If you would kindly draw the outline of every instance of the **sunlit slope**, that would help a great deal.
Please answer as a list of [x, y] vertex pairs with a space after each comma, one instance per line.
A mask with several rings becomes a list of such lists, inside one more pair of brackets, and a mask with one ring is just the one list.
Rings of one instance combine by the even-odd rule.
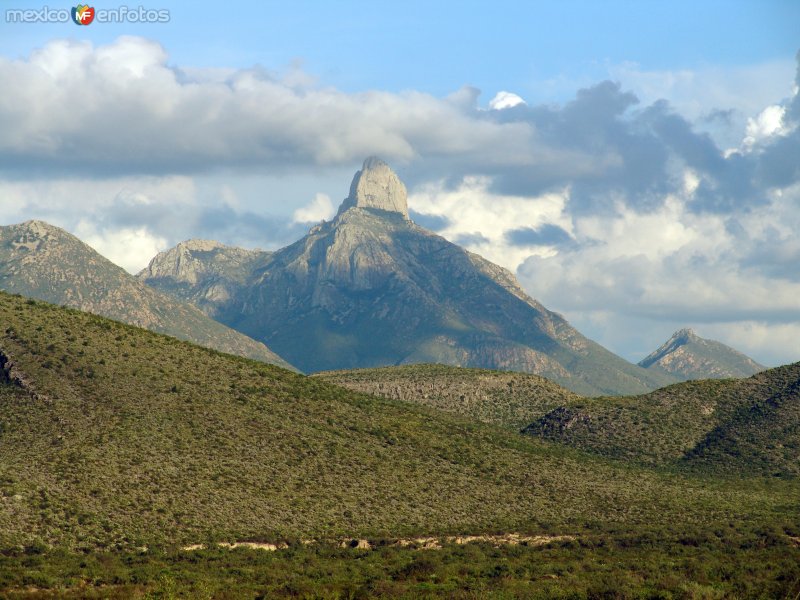
[[540, 376], [517, 372], [464, 368], [433, 364], [323, 372], [313, 376], [356, 391], [369, 393], [386, 398], [424, 405], [444, 411], [518, 430], [560, 405], [577, 401], [580, 397], [566, 389]]
[[557, 408], [535, 421], [526, 429], [527, 433], [608, 456], [657, 464], [686, 464], [729, 472], [795, 475], [800, 474], [800, 362], [764, 371], [746, 379], [704, 380], [681, 383], [638, 397], [586, 399]]
[[268, 365], [222, 354], [92, 315], [0, 294], [0, 349], [3, 353], [2, 416], [0, 420], [0, 547], [40, 543], [90, 548], [154, 543], [181, 544], [208, 540], [351, 535], [397, 535], [442, 532], [573, 530], [591, 522], [630, 524], [689, 518], [695, 523], [737, 518], [747, 520], [786, 505], [786, 497], [758, 494], [742, 486], [688, 484], [683, 479], [610, 464], [513, 433], [456, 419], [431, 410], [359, 394]]

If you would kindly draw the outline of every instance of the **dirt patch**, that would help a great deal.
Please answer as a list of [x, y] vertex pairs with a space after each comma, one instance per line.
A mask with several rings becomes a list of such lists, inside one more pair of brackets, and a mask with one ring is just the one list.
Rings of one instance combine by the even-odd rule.
[[[338, 540], [337, 545], [341, 548], [347, 548], [365, 550], [372, 550], [384, 546], [396, 546], [422, 550], [441, 549], [444, 544], [455, 544], [459, 545], [484, 542], [497, 546], [510, 545], [541, 546], [552, 542], [574, 540], [574, 536], [569, 535], [551, 536], [543, 535], [531, 536], [514, 533], [495, 535], [470, 535], [435, 537], [402, 538], [376, 541], [363, 538], [347, 538]], [[275, 551], [288, 548], [288, 544], [281, 542], [277, 544], [241, 541], [232, 543], [224, 542], [217, 543], [218, 547], [228, 549], [243, 548]], [[194, 551], [207, 548], [205, 544], [193, 544], [182, 547], [183, 551]], [[300, 541], [304, 545], [310, 545], [324, 542], [324, 540], [306, 539]]]

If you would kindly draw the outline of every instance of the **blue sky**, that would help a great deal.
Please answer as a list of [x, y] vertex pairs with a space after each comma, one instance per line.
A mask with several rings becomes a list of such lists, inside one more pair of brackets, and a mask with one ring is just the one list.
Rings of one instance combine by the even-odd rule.
[[[469, 84], [490, 93], [510, 87], [533, 99], [562, 100], [544, 93], [537, 84], [560, 79], [575, 81], [606, 76], [607, 66], [633, 62], [647, 71], [755, 64], [791, 58], [797, 50], [800, 4], [794, 0], [750, 1], [723, 0], [685, 1], [543, 1], [491, 2], [470, 0], [429, 2], [415, 0], [393, 3], [370, 0], [337, 2], [311, 1], [282, 2], [249, 0], [228, 4], [204, 2], [127, 3], [130, 7], [167, 8], [172, 18], [168, 24], [134, 24], [79, 27], [69, 24], [10, 25], [1, 20], [0, 52], [6, 56], [23, 56], [56, 36], [90, 40], [96, 44], [109, 43], [122, 33], [158, 39], [168, 50], [172, 62], [185, 66], [241, 68], [258, 64], [277, 71], [299, 60], [311, 74], [344, 91], [415, 89], [442, 96]], [[67, 3], [8, 0], [2, 5], [15, 8], [70, 7]], [[112, 8], [125, 3], [94, 2], [94, 8]]]
[[[0, 205], [6, 224], [39, 217], [72, 231], [133, 273], [155, 253], [191, 236], [245, 246], [275, 248], [299, 238], [314, 220], [331, 217], [365, 155], [379, 154], [393, 165], [409, 187], [411, 212], [420, 223], [514, 271], [530, 294], [571, 320], [580, 330], [629, 359], [637, 361], [684, 325], [737, 347], [768, 365], [800, 359], [800, 241], [800, 101], [797, 96], [800, 5], [797, 1], [613, 2], [372, 2], [154, 2], [143, 7], [170, 10], [169, 24], [11, 24], [0, 14]], [[70, 8], [50, 2], [9, 0], [2, 9]], [[95, 2], [97, 10], [122, 5]]]

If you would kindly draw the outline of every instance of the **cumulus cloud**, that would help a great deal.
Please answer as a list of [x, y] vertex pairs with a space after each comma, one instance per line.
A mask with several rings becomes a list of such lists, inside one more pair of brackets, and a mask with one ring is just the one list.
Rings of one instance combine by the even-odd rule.
[[504, 91], [500, 91], [489, 101], [489, 108], [495, 110], [501, 110], [520, 105], [524, 105], [527, 103], [520, 96], [511, 92]]
[[[545, 238], [556, 229], [566, 232], [572, 227], [570, 219], [565, 210], [569, 194], [566, 189], [533, 197], [495, 194], [491, 190], [491, 180], [486, 177], [469, 176], [453, 189], [449, 189], [445, 181], [440, 181], [421, 186], [409, 196], [409, 205], [415, 215], [423, 215], [426, 220], [438, 219], [438, 233], [497, 263], [513, 270], [530, 255], [551, 255], [554, 246], [562, 242]], [[509, 232], [521, 227], [546, 232], [544, 237], [537, 240], [521, 240]]]
[[335, 215], [336, 209], [328, 195], [321, 193], [317, 193], [314, 198], [309, 204], [294, 211], [293, 218], [293, 223], [314, 223], [329, 219]]
[[94, 224], [82, 220], [75, 229], [75, 233], [80, 239], [110, 260], [133, 274], [137, 273], [146, 266], [151, 258], [166, 247], [166, 239], [155, 236], [144, 227], [136, 228], [106, 229], [98, 230]]
[[413, 91], [397, 94], [373, 91], [349, 95], [329, 87], [314, 87], [295, 70], [282, 78], [260, 68], [211, 73], [170, 66], [166, 50], [153, 41], [135, 37], [122, 37], [110, 44], [96, 47], [87, 42], [56, 40], [22, 60], [0, 59], [0, 80], [15, 82], [5, 89], [0, 105], [0, 155], [7, 168], [59, 168], [76, 174], [196, 172], [228, 166], [240, 169], [276, 169], [282, 166], [348, 164], [362, 160], [365, 155], [377, 154], [396, 161], [407, 161], [421, 154], [450, 155], [464, 153], [485, 157], [495, 153], [510, 154], [509, 146], [532, 149], [531, 130], [525, 123], [500, 124], [474, 119], [475, 106], [451, 99], [441, 99]]

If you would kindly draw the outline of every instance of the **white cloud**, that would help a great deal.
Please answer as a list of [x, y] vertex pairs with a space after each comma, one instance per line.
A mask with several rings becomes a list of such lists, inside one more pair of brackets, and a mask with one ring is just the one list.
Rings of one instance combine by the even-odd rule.
[[776, 135], [784, 135], [789, 132], [784, 123], [785, 107], [778, 105], [773, 105], [766, 108], [754, 118], [747, 118], [746, 135], [743, 142], [744, 149], [750, 149], [754, 146]]
[[132, 274], [136, 274], [147, 265], [151, 258], [168, 247], [166, 239], [152, 235], [145, 227], [98, 230], [94, 224], [85, 220], [78, 223], [75, 233], [80, 239], [117, 265], [122, 267]]
[[524, 105], [527, 103], [519, 95], [505, 91], [500, 91], [490, 100], [489, 105], [490, 109], [496, 110], [500, 110], [520, 105]]
[[554, 252], [550, 246], [523, 246], [512, 244], [507, 237], [508, 231], [524, 227], [535, 229], [546, 223], [557, 225], [569, 233], [572, 227], [571, 221], [565, 213], [568, 190], [529, 197], [496, 194], [489, 190], [490, 179], [486, 177], [467, 177], [453, 190], [447, 189], [441, 181], [415, 188], [409, 197], [409, 207], [418, 213], [446, 218], [448, 224], [439, 234], [513, 271], [527, 257], [533, 255], [549, 256]]
[[14, 157], [16, 164], [102, 174], [106, 170], [128, 173], [195, 172], [226, 166], [241, 169], [278, 169], [290, 165], [340, 165], [360, 162], [367, 155], [378, 154], [395, 161], [408, 161], [421, 154], [468, 154], [486, 159], [523, 154], [542, 156], [541, 149], [534, 150], [530, 127], [524, 123], [498, 123], [474, 118], [475, 106], [412, 91], [398, 94], [378, 91], [348, 94], [329, 87], [317, 86], [295, 66], [281, 78], [260, 68], [227, 71], [223, 70], [183, 69], [169, 65], [167, 52], [154, 41], [127, 36], [97, 48], [86, 42], [53, 40], [24, 60], [0, 59], [0, 81], [13, 81], [0, 98], [0, 157]]
[[336, 210], [329, 196], [323, 193], [317, 193], [314, 198], [309, 204], [294, 211], [293, 218], [293, 223], [316, 223], [324, 220], [328, 220], [334, 216]]
[[[173, 66], [161, 45], [141, 38], [125, 37], [98, 47], [86, 42], [52, 41], [26, 59], [0, 58], [0, 81], [11, 81], [0, 96], [0, 210], [4, 223], [41, 218], [78, 234], [125, 268], [137, 271], [158, 249], [189, 237], [214, 237], [223, 242], [274, 248], [302, 235], [304, 224], [333, 216], [333, 194], [345, 195], [351, 171], [367, 155], [378, 154], [409, 175], [410, 209], [441, 224], [440, 234], [518, 272], [529, 291], [552, 309], [562, 311], [590, 334], [631, 358], [633, 350], [651, 351], [672, 332], [665, 329], [689, 324], [762, 353], [762, 362], [798, 359], [795, 339], [800, 292], [800, 228], [797, 131], [788, 129], [798, 107], [787, 103], [795, 66], [789, 61], [747, 67], [654, 73], [630, 64], [607, 69], [621, 86], [606, 81], [576, 92], [571, 81], [569, 103], [533, 106], [511, 92], [498, 92], [485, 111], [478, 108], [479, 91], [468, 86], [442, 99], [417, 91], [346, 93], [312, 80], [297, 63], [282, 75], [265, 69], [187, 68]], [[336, 185], [321, 180], [336, 172]], [[720, 148], [740, 148], [726, 156]], [[768, 335], [776, 341], [769, 355]]]
[[[620, 204], [615, 215], [574, 219], [574, 232], [581, 245], [551, 255], [530, 257], [518, 270], [524, 286], [546, 304], [566, 313], [602, 343], [623, 343], [608, 329], [621, 328], [631, 338], [644, 335], [630, 325], [636, 321], [649, 324], [649, 345], [654, 350], [665, 333], [658, 323], [669, 323], [675, 327], [692, 325], [745, 351], [749, 348], [756, 358], [767, 364], [800, 360], [800, 345], [789, 334], [776, 335], [771, 346], [766, 343], [766, 332], [795, 331], [800, 323], [800, 278], [795, 265], [800, 253], [794, 232], [800, 230], [800, 218], [785, 195], [776, 195], [769, 206], [751, 219], [742, 219], [740, 232], [730, 232], [729, 215], [697, 214], [686, 209], [687, 198], [669, 197], [659, 210], [643, 213]], [[762, 341], [743, 343], [748, 331], [762, 331]], [[776, 248], [765, 256], [762, 250], [770, 237]], [[777, 265], [763, 265], [759, 262], [781, 260]], [[648, 346], [640, 340], [638, 347]]]

